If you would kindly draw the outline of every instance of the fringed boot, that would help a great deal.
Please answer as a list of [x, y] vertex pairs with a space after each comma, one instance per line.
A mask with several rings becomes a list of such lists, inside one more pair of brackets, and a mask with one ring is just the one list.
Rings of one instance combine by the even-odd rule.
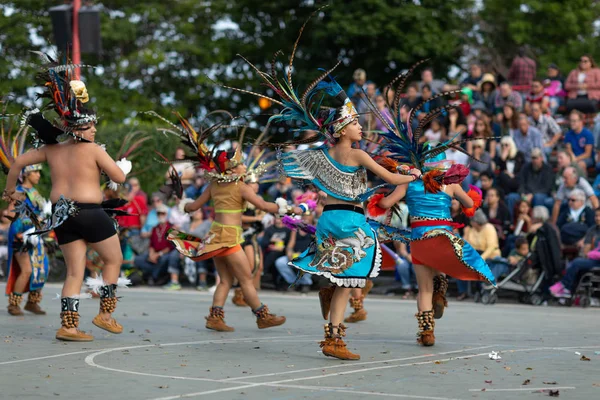
[[322, 315], [324, 320], [328, 320], [329, 318], [330, 308], [333, 295], [335, 291], [336, 286], [331, 286], [327, 287], [319, 289], [319, 298]]
[[369, 294], [374, 285], [373, 281], [371, 280], [367, 280], [365, 285], [362, 289], [362, 293], [363, 297], [364, 298]]
[[433, 310], [428, 311], [424, 311], [414, 314], [418, 321], [419, 331], [417, 334], [417, 342], [424, 346], [433, 346], [435, 343], [434, 329], [435, 325], [435, 321], [433, 315]]
[[365, 309], [363, 304], [364, 296], [359, 297], [361, 298], [356, 298], [352, 297], [349, 299], [350, 305], [354, 310], [352, 314], [343, 321], [349, 323], [355, 323], [361, 321], [367, 320], [367, 313]]
[[245, 302], [245, 301], [242, 290], [241, 288], [236, 288], [234, 291], [234, 295], [232, 299], [232, 303], [237, 306], [241, 307], [245, 307], [249, 305]]
[[22, 294], [13, 292], [9, 294], [8, 298], [8, 302], [9, 304], [7, 308], [9, 314], [15, 316], [19, 316], [24, 315], [20, 307], [20, 305], [22, 301]]
[[286, 317], [282, 316], [278, 316], [270, 313], [268, 307], [263, 304], [258, 308], [252, 311], [257, 318], [256, 322], [259, 329], [262, 329], [279, 326], [286, 322]]
[[46, 315], [46, 312], [40, 308], [39, 304], [42, 298], [42, 295], [40, 291], [30, 291], [28, 296], [28, 300], [24, 308], [25, 310], [38, 315]]
[[[79, 313], [78, 313], [80, 298], [66, 297], [61, 299], [61, 327], [56, 334], [56, 339], [66, 341], [86, 342], [93, 341], [94, 337], [81, 331], [78, 329], [79, 323]], [[68, 330], [70, 329], [75, 329], [75, 332]]]
[[[104, 285], [99, 288], [100, 302], [100, 307], [99, 314], [94, 317], [92, 323], [98, 327], [112, 333], [117, 334], [122, 334], [123, 328], [112, 316], [112, 314], [116, 309], [118, 299], [116, 295], [117, 284], [107, 284], [109, 285]], [[107, 319], [106, 314], [110, 314]]]
[[232, 332], [236, 329], [227, 325], [224, 320], [224, 311], [222, 307], [211, 307], [209, 310], [209, 316], [205, 317], [206, 321], [206, 328], [209, 329], [222, 332]]
[[438, 275], [433, 278], [433, 289], [434, 287], [432, 302], [433, 300], [433, 304], [434, 318], [439, 320], [443, 316], [445, 308], [449, 306], [446, 298], [446, 294], [448, 287], [448, 278], [444, 275]]
[[343, 360], [360, 360], [360, 355], [352, 353], [347, 349], [347, 346], [343, 339], [346, 334], [346, 328], [342, 323], [335, 327], [330, 323], [324, 325], [324, 332], [325, 330], [324, 340], [320, 342], [320, 346], [324, 355]]

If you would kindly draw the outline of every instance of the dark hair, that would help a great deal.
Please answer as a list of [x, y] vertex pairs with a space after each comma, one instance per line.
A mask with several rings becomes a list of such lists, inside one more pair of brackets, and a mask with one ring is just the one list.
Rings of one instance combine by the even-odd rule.
[[421, 91], [425, 89], [426, 88], [430, 91], [432, 91], [431, 86], [428, 84], [423, 84], [421, 88]]
[[493, 181], [494, 180], [494, 176], [493, 176], [492, 172], [488, 171], [483, 171], [485, 172], [481, 172], [479, 176], [481, 180], [482, 177], [486, 177]]
[[413, 83], [410, 84], [407, 89], [413, 88], [414, 89], [418, 92], [419, 90], [418, 84], [413, 82]]
[[589, 59], [590, 61], [590, 67], [593, 68], [597, 68], [597, 66], [593, 57], [589, 54], [584, 54], [580, 57], [585, 57]]
[[529, 243], [526, 237], [524, 236], [518, 236], [515, 241], [515, 246], [517, 249], [522, 246]]

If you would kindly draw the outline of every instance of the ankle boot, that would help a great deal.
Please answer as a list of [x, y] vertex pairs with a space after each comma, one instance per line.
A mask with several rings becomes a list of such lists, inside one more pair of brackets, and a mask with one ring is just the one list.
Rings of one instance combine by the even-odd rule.
[[[79, 321], [79, 315], [78, 311], [79, 305], [79, 298], [61, 298], [61, 327], [56, 334], [56, 339], [66, 341], [86, 342], [93, 341], [94, 337], [81, 331], [78, 329]], [[75, 332], [68, 331], [68, 329], [76, 329]]]
[[222, 307], [211, 307], [209, 310], [209, 316], [205, 317], [206, 321], [206, 328], [209, 329], [218, 331], [223, 332], [232, 332], [236, 329], [227, 325], [224, 320], [224, 311]]
[[7, 308], [9, 314], [15, 316], [19, 316], [24, 315], [20, 307], [20, 305], [22, 301], [22, 294], [10, 293], [8, 297], [8, 302], [9, 304]]
[[42, 298], [42, 295], [40, 291], [30, 291], [28, 296], [28, 300], [24, 308], [25, 310], [33, 313], [37, 315], [46, 315], [46, 312], [40, 308], [39, 304]]
[[271, 314], [267, 306], [263, 304], [257, 309], [253, 311], [257, 318], [256, 322], [259, 329], [263, 329], [267, 328], [274, 327], [284, 324], [286, 322], [286, 318], [283, 316], [276, 316], [275, 314]]
[[320, 304], [322, 315], [324, 320], [328, 320], [330, 311], [331, 302], [333, 295], [335, 291], [335, 286], [330, 286], [328, 287], [324, 287], [319, 290], [319, 296]]
[[[100, 309], [99, 314], [94, 317], [92, 323], [98, 327], [112, 333], [117, 334], [122, 334], [123, 328], [112, 316], [112, 315], [116, 309], [118, 299], [116, 296], [116, 292], [117, 284], [110, 284], [108, 285], [104, 285], [99, 288], [100, 300]], [[103, 318], [102, 314], [107, 314], [105, 313], [111, 314], [111, 316], [107, 319]]]
[[449, 305], [446, 298], [446, 294], [448, 287], [448, 278], [444, 275], [438, 275], [433, 278], [433, 284], [434, 290], [432, 299], [433, 303], [434, 318], [439, 320], [443, 316], [445, 308]]
[[[342, 323], [335, 327], [330, 323], [329, 324], [325, 324], [324, 329], [325, 332], [324, 339], [320, 344], [323, 354], [327, 356], [343, 360], [360, 360], [360, 355], [352, 353], [347, 349], [347, 346], [343, 339], [346, 334], [346, 328]], [[338, 331], [334, 333], [334, 329]]]
[[237, 306], [241, 307], [245, 307], [249, 305], [245, 302], [245, 301], [242, 290], [241, 288], [236, 288], [234, 291], [234, 295], [232, 299], [232, 303]]
[[417, 334], [417, 342], [424, 346], [433, 346], [435, 343], [434, 329], [435, 325], [435, 321], [433, 315], [433, 310], [425, 311], [414, 314], [418, 321], [419, 332]]
[[364, 297], [357, 298], [351, 297], [349, 301], [351, 306], [355, 310], [352, 314], [344, 320], [344, 322], [351, 323], [355, 323], [361, 321], [367, 320], [367, 313], [363, 306], [363, 301]]
[[366, 286], [362, 288], [362, 293], [364, 299], [370, 292], [374, 285], [373, 281], [371, 280], [367, 280], [365, 285]]

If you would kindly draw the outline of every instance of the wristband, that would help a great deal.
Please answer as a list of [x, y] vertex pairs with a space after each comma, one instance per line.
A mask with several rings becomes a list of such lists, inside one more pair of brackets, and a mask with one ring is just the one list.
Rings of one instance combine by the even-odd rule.
[[304, 203], [302, 203], [297, 206], [302, 210], [303, 215], [304, 214], [306, 214], [310, 212], [310, 208], [309, 208], [308, 204]]

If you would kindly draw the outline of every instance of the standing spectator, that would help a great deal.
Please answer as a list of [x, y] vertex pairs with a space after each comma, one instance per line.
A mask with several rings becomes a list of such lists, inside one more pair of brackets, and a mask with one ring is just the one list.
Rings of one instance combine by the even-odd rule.
[[[195, 168], [193, 163], [189, 161], [183, 161], [187, 159], [183, 147], [178, 147], [175, 152], [175, 162], [173, 162], [172, 166], [178, 174], [181, 180], [181, 182], [185, 190], [189, 186], [193, 183], [195, 176]], [[169, 169], [165, 174], [166, 181], [166, 185], [171, 185], [170, 173], [171, 167]]]
[[[514, 86], [530, 86], [536, 75], [536, 69], [537, 69], [535, 61], [525, 55], [526, 51], [525, 47], [520, 47], [518, 51], [518, 55], [514, 58], [509, 71], [508, 79]], [[526, 91], [526, 89], [520, 91]]]
[[552, 114], [556, 113], [559, 107], [559, 106], [563, 105], [566, 94], [564, 90], [564, 77], [560, 73], [558, 66], [553, 63], [548, 66], [546, 80], [545, 78], [543, 82], [545, 87], [546, 94], [550, 97], [550, 109]]
[[476, 63], [470, 64], [470, 73], [468, 77], [461, 82], [461, 87], [468, 87], [474, 91], [479, 91], [479, 83], [482, 79], [482, 69], [480, 65]]
[[552, 221], [556, 223], [561, 207], [566, 204], [573, 190], [578, 189], [582, 191], [585, 195], [587, 200], [586, 202], [594, 209], [599, 208], [599, 202], [592, 187], [587, 180], [579, 176], [576, 169], [573, 167], [566, 167], [563, 172], [563, 182], [559, 187], [556, 193], [552, 216]]
[[595, 267], [600, 267], [600, 209], [595, 209], [594, 218], [595, 225], [589, 228], [586, 233], [584, 238], [583, 257], [575, 258], [568, 267], [563, 278], [555, 284], [549, 288], [552, 295], [556, 297], [571, 297], [571, 291], [575, 289], [576, 280], [581, 274], [586, 272]]
[[483, 102], [487, 110], [494, 113], [494, 103], [496, 92], [496, 85], [494, 75], [489, 73], [485, 73], [479, 83], [480, 91], [479, 100]]
[[359, 68], [354, 71], [353, 76], [354, 82], [350, 86], [346, 92], [347, 95], [354, 103], [356, 99], [360, 103], [360, 96], [365, 89], [366, 91], [366, 83], [367, 77], [366, 73], [364, 69]]
[[568, 94], [569, 99], [567, 103], [568, 109], [575, 109], [587, 113], [592, 113], [596, 111], [597, 104], [600, 99], [600, 70], [590, 55], [586, 54], [580, 58], [580, 62], [578, 67], [570, 72], [565, 83], [565, 88]]
[[541, 132], [544, 145], [543, 150], [546, 156], [550, 155], [554, 148], [562, 137], [562, 130], [552, 116], [542, 113], [541, 105], [538, 103], [531, 103], [531, 115], [529, 119], [530, 124]]
[[594, 225], [594, 213], [592, 209], [586, 205], [586, 194], [580, 189], [574, 189], [569, 193], [567, 205], [561, 207], [557, 221], [557, 225], [560, 230], [561, 240], [564, 244], [571, 245], [577, 244], [585, 235], [588, 229]]
[[570, 129], [565, 135], [564, 141], [567, 147], [567, 150], [574, 156], [574, 160], [578, 163], [581, 169], [586, 169], [595, 165], [593, 157], [594, 140], [593, 135], [588, 129], [584, 127], [583, 119], [583, 115], [580, 111], [574, 110], [570, 112], [569, 119]]
[[[168, 269], [169, 272], [179, 272], [178, 264], [180, 260], [179, 254], [174, 247], [166, 238], [166, 233], [171, 226], [167, 220], [167, 216], [168, 210], [166, 206], [162, 205], [157, 208], [159, 224], [152, 229], [150, 240], [150, 246], [148, 251], [135, 257], [134, 265], [143, 271], [145, 277], [150, 276], [148, 283], [152, 285], [158, 282], [163, 272]], [[173, 290], [177, 290], [178, 282], [178, 278], [174, 285], [171, 285]]]
[[528, 116], [524, 113], [519, 113], [519, 128], [515, 130], [511, 131], [511, 135], [517, 147], [518, 151], [523, 154], [527, 162], [531, 161], [532, 150], [535, 148], [539, 149], [543, 148], [543, 142], [542, 135], [539, 130], [529, 125]]
[[512, 90], [510, 83], [505, 81], [500, 84], [495, 96], [494, 101], [494, 109], [496, 113], [502, 110], [505, 104], [508, 103], [512, 104], [516, 111], [521, 111], [523, 104], [523, 100], [520, 94]]
[[531, 162], [526, 164], [522, 169], [519, 175], [519, 185], [518, 194], [509, 194], [508, 198], [515, 197], [512, 201], [513, 205], [519, 197], [523, 198], [534, 207], [539, 205], [544, 206], [551, 210], [554, 203], [552, 196], [552, 192], [554, 185], [554, 174], [552, 169], [543, 159], [542, 151], [538, 148], [534, 148], [531, 152]]
[[[296, 271], [288, 265], [288, 262], [294, 259], [304, 251], [310, 244], [313, 236], [303, 231], [292, 230], [290, 234], [285, 250], [285, 254], [275, 260], [275, 267], [285, 282], [284, 284], [279, 285], [279, 289], [282, 290], [288, 287], [296, 281], [297, 277]], [[312, 279], [310, 274], [304, 274], [298, 279], [297, 284], [299, 285], [301, 293], [307, 293], [312, 285]], [[304, 223], [312, 225], [314, 222], [313, 214], [301, 216]]]
[[535, 79], [532, 83], [530, 92], [526, 95], [525, 111], [529, 116], [531, 113], [531, 106], [534, 104], [539, 104], [543, 113], [545, 114], [549, 113], [550, 98], [546, 93], [543, 85], [540, 80]]
[[509, 136], [504, 136], [499, 143], [501, 147], [500, 152], [496, 157], [495, 163], [498, 174], [498, 187], [506, 194], [518, 191], [519, 183], [518, 176], [525, 163], [525, 157], [517, 148], [513, 138]]
[[421, 81], [419, 84], [420, 90], [422, 91], [424, 85], [428, 85], [433, 93], [434, 94], [438, 94], [443, 92], [446, 84], [443, 80], [434, 79], [433, 70], [430, 68], [425, 68], [421, 74]]

